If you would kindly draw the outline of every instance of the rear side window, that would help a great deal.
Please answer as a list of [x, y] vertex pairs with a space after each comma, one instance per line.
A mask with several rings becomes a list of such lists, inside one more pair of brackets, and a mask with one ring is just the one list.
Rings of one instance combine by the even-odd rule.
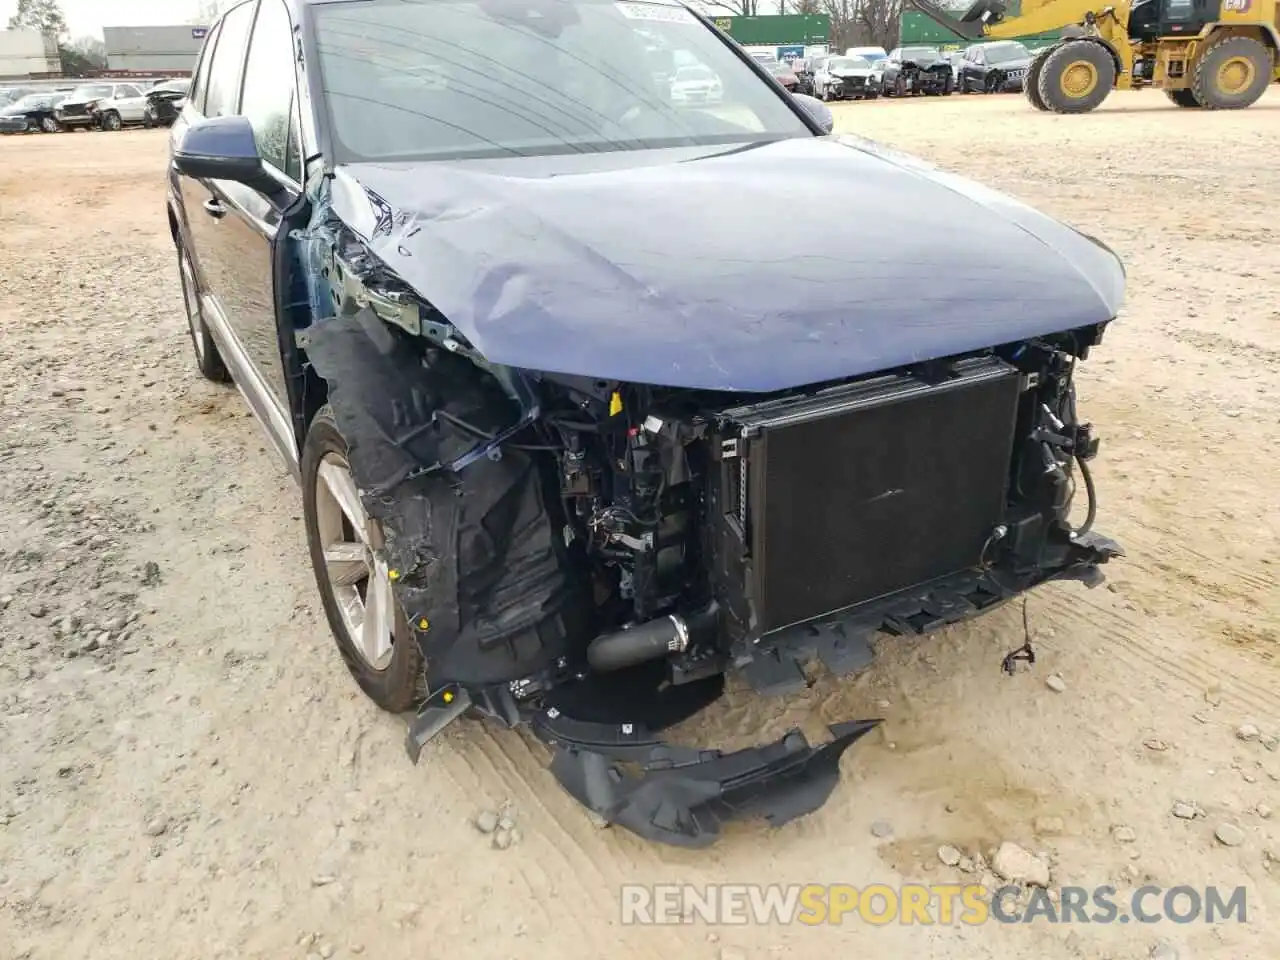
[[245, 51], [257, 2], [249, 2], [235, 8], [225, 15], [209, 75], [204, 113], [208, 118], [237, 114]]
[[243, 96], [240, 111], [251, 123], [260, 153], [264, 161], [295, 180], [301, 181], [301, 167], [295, 125], [291, 123], [295, 91], [295, 82], [292, 27], [282, 0], [262, 0], [245, 67]]
[[141, 92], [137, 87], [126, 85], [116, 89], [116, 98], [132, 98], [141, 96]]
[[209, 34], [203, 46], [201, 56], [190, 95], [190, 101], [197, 110], [203, 112], [205, 95], [207, 89], [209, 73], [214, 56], [215, 48], [221, 27], [219, 23]]

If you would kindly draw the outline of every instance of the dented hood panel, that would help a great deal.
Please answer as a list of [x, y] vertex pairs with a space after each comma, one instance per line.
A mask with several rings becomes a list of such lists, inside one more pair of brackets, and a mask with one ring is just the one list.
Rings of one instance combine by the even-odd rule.
[[1105, 247], [1016, 201], [860, 138], [798, 138], [744, 149], [674, 149], [487, 161], [347, 165], [336, 168], [330, 199], [334, 210], [384, 262], [440, 311], [490, 362], [523, 368], [663, 385], [746, 391], [768, 391], [855, 375], [1111, 320], [1121, 305], [1124, 280], [1119, 261]]

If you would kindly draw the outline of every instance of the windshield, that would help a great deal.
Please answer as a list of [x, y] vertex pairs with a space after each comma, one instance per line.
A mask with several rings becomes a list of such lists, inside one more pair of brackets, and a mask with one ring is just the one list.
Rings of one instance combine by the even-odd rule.
[[109, 85], [85, 85], [76, 88], [70, 95], [68, 99], [72, 100], [73, 102], [105, 97], [110, 97], [112, 93], [112, 87]]
[[988, 63], [997, 64], [1012, 61], [1030, 59], [1030, 51], [1020, 43], [1009, 43], [1005, 44], [993, 45], [985, 47], [985, 53]]
[[793, 64], [783, 61], [777, 61], [771, 65], [771, 71], [774, 76], [784, 77], [794, 73]]
[[867, 70], [871, 69], [871, 64], [866, 60], [860, 57], [839, 57], [830, 59], [828, 66], [829, 72], [851, 72], [857, 70]]
[[185, 94], [189, 92], [191, 84], [191, 80], [179, 79], [181, 80], [163, 81], [152, 88], [151, 92], [173, 92]]
[[[603, 0], [368, 0], [360, 3], [327, 3], [314, 6], [319, 66], [339, 163], [366, 160], [457, 159], [759, 142], [813, 134], [780, 93], [739, 60], [728, 46], [683, 7], [656, 3]], [[666, 77], [719, 80], [723, 88], [713, 102], [676, 95]]]
[[908, 47], [902, 49], [901, 56], [901, 60], [930, 60], [939, 58], [939, 53], [938, 49], [930, 47]]
[[20, 98], [12, 103], [10, 106], [14, 111], [25, 111], [49, 108], [55, 98], [49, 94], [30, 94]]

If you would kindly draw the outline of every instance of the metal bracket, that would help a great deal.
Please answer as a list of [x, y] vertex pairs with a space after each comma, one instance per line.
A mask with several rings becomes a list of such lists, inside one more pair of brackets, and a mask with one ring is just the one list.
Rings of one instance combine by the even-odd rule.
[[431, 694], [415, 716], [409, 722], [406, 734], [405, 747], [410, 760], [416, 765], [426, 744], [471, 707], [472, 701], [466, 690], [454, 684], [449, 684]]

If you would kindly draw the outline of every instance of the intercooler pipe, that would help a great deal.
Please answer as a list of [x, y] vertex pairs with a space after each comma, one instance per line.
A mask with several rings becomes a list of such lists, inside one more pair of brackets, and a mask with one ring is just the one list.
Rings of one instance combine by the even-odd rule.
[[591, 642], [587, 651], [587, 659], [593, 669], [603, 672], [612, 672], [684, 651], [693, 643], [714, 635], [717, 624], [718, 607], [714, 602], [701, 611], [687, 616], [673, 614], [627, 627], [598, 637]]

